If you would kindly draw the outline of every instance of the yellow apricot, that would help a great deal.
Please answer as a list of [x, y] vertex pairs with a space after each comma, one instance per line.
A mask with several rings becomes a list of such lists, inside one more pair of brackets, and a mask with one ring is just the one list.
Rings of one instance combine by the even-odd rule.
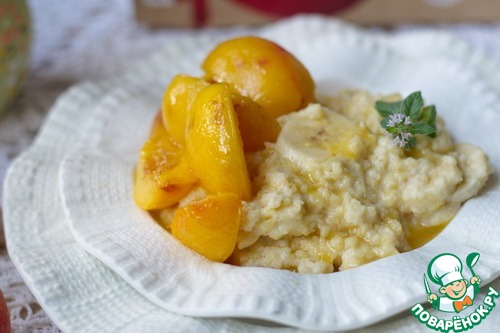
[[134, 184], [134, 199], [137, 205], [144, 210], [161, 209], [175, 204], [189, 192], [197, 181], [191, 170], [183, 149], [177, 144], [172, 139], [164, 127], [159, 114], [154, 120], [150, 137], [141, 150], [139, 161], [136, 168]]
[[174, 140], [182, 145], [185, 143], [185, 136], [187, 121], [187, 115], [199, 91], [210, 84], [207, 81], [197, 78], [185, 75], [176, 75], [165, 92], [162, 103], [162, 113], [164, 125]]
[[221, 194], [210, 195], [199, 201], [195, 201], [185, 206], [180, 208], [175, 213], [171, 225], [172, 235], [182, 243], [207, 259], [218, 262], [222, 262], [230, 256], [234, 249], [236, 243], [240, 220], [241, 200], [233, 194], [227, 193], [219, 193]]
[[261, 106], [249, 98], [237, 94], [233, 94], [232, 99], [235, 111], [238, 117], [239, 127], [243, 143], [244, 152], [252, 152], [264, 148], [264, 142], [275, 142], [280, 132], [281, 128], [275, 117]]
[[187, 156], [193, 173], [200, 181], [202, 186], [210, 193], [232, 193], [245, 200], [251, 198], [251, 190], [250, 181], [245, 161], [242, 141], [238, 125], [238, 120], [232, 103], [230, 90], [227, 83], [217, 83], [203, 89], [198, 95], [192, 109], [186, 137], [186, 146]]
[[291, 112], [301, 109], [314, 101], [314, 82], [306, 68], [290, 53], [275, 43], [259, 37], [249, 36], [229, 40], [218, 45], [206, 58], [201, 67], [206, 73], [206, 78], [212, 81], [229, 83], [234, 92], [250, 98], [262, 106], [276, 117]]

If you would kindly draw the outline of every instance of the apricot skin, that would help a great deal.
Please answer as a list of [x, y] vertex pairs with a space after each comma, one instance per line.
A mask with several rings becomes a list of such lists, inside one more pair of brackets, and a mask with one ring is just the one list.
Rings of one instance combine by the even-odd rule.
[[233, 106], [238, 117], [239, 127], [245, 152], [253, 152], [264, 148], [264, 142], [275, 142], [281, 130], [281, 128], [278, 122], [274, 116], [257, 103], [246, 97], [232, 93]]
[[133, 194], [136, 205], [145, 210], [160, 209], [176, 204], [181, 199], [192, 189], [197, 180], [191, 171], [186, 157], [181, 147], [174, 142], [165, 129], [159, 115], [154, 120], [150, 137], [141, 150], [139, 161], [135, 171], [134, 188]]
[[240, 221], [241, 200], [236, 195], [225, 193], [222, 193], [214, 195], [210, 195], [200, 201], [196, 201], [178, 209], [174, 215], [171, 226], [172, 235], [182, 243], [207, 259], [218, 262], [223, 262], [230, 256], [234, 249], [237, 239], [238, 230]]
[[251, 186], [245, 160], [242, 141], [239, 129], [237, 116], [234, 109], [228, 84], [224, 83], [216, 83], [202, 90], [198, 95], [192, 109], [191, 121], [188, 127], [186, 142], [186, 150], [191, 169], [202, 185], [210, 193], [232, 193], [245, 200], [250, 199], [251, 195]]
[[204, 60], [202, 67], [206, 74], [205, 79], [216, 82], [228, 82], [233, 91], [243, 96], [248, 97], [266, 109], [275, 117], [301, 109], [315, 100], [314, 95], [315, 85], [307, 69], [290, 53], [275, 43], [258, 37], [249, 36], [229, 40], [218, 45]]
[[210, 84], [207, 81], [186, 75], [177, 75], [172, 80], [164, 95], [162, 103], [162, 112], [163, 122], [165, 127], [176, 142], [184, 146], [188, 114], [195, 100], [198, 93], [204, 88]]

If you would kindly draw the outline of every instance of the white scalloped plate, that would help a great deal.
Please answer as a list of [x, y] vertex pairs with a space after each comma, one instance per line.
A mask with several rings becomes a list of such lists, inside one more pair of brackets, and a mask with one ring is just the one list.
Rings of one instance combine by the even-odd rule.
[[[476, 270], [486, 284], [500, 274], [499, 245], [490, 240], [499, 236], [493, 222], [500, 220], [494, 208], [499, 202], [498, 178], [493, 178], [479, 198], [469, 201], [441, 235], [423, 248], [340, 273], [324, 275], [301, 275], [279, 270], [235, 267], [207, 262], [181, 246], [131, 203], [131, 174], [138, 150], [146, 135], [163, 89], [174, 73], [181, 72], [197, 74], [197, 64], [215, 41], [204, 38], [182, 40], [128, 75], [99, 84], [88, 84], [75, 88], [59, 100], [34, 146], [15, 162], [8, 175], [5, 190], [5, 225], [10, 255], [21, 274], [51, 318], [65, 331], [133, 331], [139, 328], [156, 331], [172, 329], [198, 331], [264, 329], [259, 326], [228, 319], [201, 319], [179, 316], [160, 309], [201, 316], [262, 318], [300, 327], [337, 330], [365, 326], [408, 308], [411, 304], [425, 299], [421, 276], [428, 262], [435, 254], [451, 250], [461, 257], [474, 250], [483, 254]], [[412, 48], [437, 48], [436, 53], [430, 54], [400, 52], [390, 37], [374, 36], [337, 22], [314, 18], [299, 18], [281, 23], [263, 31], [264, 35], [278, 41], [304, 61], [322, 87], [357, 86], [380, 92], [395, 90], [405, 93], [421, 88], [428, 100], [435, 102], [456, 137], [479, 145], [487, 151], [496, 170], [500, 170], [499, 138], [490, 130], [493, 122], [500, 120], [492, 108], [499, 99], [489, 86], [498, 86], [497, 71], [486, 71], [482, 61], [470, 61], [482, 56], [451, 39], [413, 34], [404, 40]], [[62, 186], [69, 221], [65, 219], [57, 191], [57, 171], [67, 152], [71, 152], [61, 170]], [[406, 320], [379, 327], [380, 332], [394, 330], [403, 322], [410, 332], [414, 321]], [[68, 221], [77, 242], [105, 264], [92, 258], [79, 247], [69, 232]], [[475, 127], [465, 124], [463, 119], [474, 119]], [[458, 239], [468, 241], [467, 245], [458, 244]], [[160, 306], [154, 306], [139, 294]], [[83, 114], [94, 116], [90, 121]], [[462, 132], [465, 125], [470, 132]]]
[[[413, 304], [425, 296], [421, 276], [427, 261], [435, 254], [452, 250], [463, 257], [472, 250], [482, 253], [481, 277], [489, 282], [500, 274], [500, 247], [497, 240], [500, 233], [490, 221], [500, 219], [500, 212], [491, 209], [500, 199], [498, 182], [490, 182], [489, 190], [483, 192], [480, 197], [469, 201], [445, 231], [428, 245], [418, 250], [384, 259], [358, 268], [334, 274], [307, 276], [280, 270], [238, 267], [210, 262], [188, 250], [159, 227], [147, 214], [136, 207], [132, 199], [132, 171], [140, 148], [145, 139], [161, 99], [161, 88], [155, 79], [152, 83], [142, 82], [137, 86], [123, 87], [108, 95], [98, 109], [78, 148], [68, 155], [61, 168], [62, 195], [72, 232], [80, 244], [121, 276], [139, 292], [155, 303], [168, 310], [188, 315], [210, 317], [250, 317], [270, 320], [305, 328], [320, 329], [349, 329], [369, 324], [392, 315]], [[433, 57], [417, 59], [347, 30], [342, 34], [295, 32], [296, 26], [282, 25], [265, 32], [265, 36], [276, 41], [290, 50], [308, 67], [322, 92], [341, 87], [358, 87], [377, 92], [409, 92], [421, 89], [427, 100], [436, 104], [441, 116], [445, 118], [451, 132], [459, 140], [476, 144], [485, 149], [496, 169], [500, 171], [500, 138], [496, 135], [496, 124], [500, 122], [500, 114], [493, 112], [497, 97], [474, 72], [456, 62]], [[201, 59], [215, 43], [208, 40], [181, 58], [188, 72], [195, 72]], [[164, 58], [171, 68], [180, 68], [179, 58]], [[476, 126], [471, 128], [470, 121], [473, 117]], [[366, 298], [372, 299], [371, 303], [365, 303]], [[465, 238], [468, 246], [462, 245]]]

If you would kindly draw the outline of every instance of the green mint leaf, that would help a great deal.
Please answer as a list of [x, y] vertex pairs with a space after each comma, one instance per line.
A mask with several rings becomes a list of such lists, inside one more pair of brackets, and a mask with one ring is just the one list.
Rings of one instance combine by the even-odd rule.
[[420, 118], [418, 120], [422, 122], [424, 122], [432, 126], [432, 124], [435, 124], [436, 114], [436, 110], [434, 105], [430, 105], [423, 108], [421, 114]]
[[435, 127], [433, 127], [423, 122], [419, 122], [412, 124], [410, 128], [410, 133], [413, 134], [417, 134], [428, 135], [436, 132], [436, 131]]
[[416, 92], [414, 92], [407, 97], [406, 97], [404, 101], [405, 113], [408, 116], [412, 119], [417, 118], [420, 116], [421, 108], [423, 107], [424, 103], [420, 90]]
[[388, 128], [388, 126], [389, 118], [383, 118], [380, 122], [381, 127], [387, 130]]
[[404, 148], [404, 149], [408, 151], [412, 149], [416, 146], [416, 137], [413, 136], [409, 138], [407, 143]]
[[393, 127], [389, 127], [385, 130], [391, 134], [397, 134], [401, 131], [398, 129]]
[[432, 138], [436, 137], [436, 110], [433, 105], [424, 107], [424, 102], [420, 91], [411, 94], [403, 100], [398, 102], [390, 102], [378, 101], [374, 104], [378, 112], [382, 117], [380, 124], [390, 135], [393, 139], [393, 144], [401, 147], [406, 150], [410, 150], [416, 146], [416, 139], [415, 135], [426, 135]]
[[399, 112], [401, 110], [402, 102], [403, 101], [394, 102], [390, 102], [378, 101], [375, 103], [375, 107], [379, 114], [383, 117], [387, 117], [392, 114]]
[[430, 105], [423, 108], [422, 111], [419, 121], [423, 122], [427, 124], [435, 129], [434, 133], [429, 134], [430, 137], [434, 138], [436, 135], [436, 116], [436, 109], [434, 105]]

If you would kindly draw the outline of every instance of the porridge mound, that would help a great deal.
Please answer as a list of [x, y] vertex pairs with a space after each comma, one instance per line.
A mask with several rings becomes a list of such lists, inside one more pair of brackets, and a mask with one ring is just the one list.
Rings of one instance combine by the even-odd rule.
[[[344, 91], [335, 96], [322, 99], [322, 104], [312, 104], [300, 111], [279, 117], [282, 130], [275, 144], [267, 144], [264, 150], [246, 155], [255, 195], [252, 200], [243, 203], [242, 219], [236, 248], [230, 259], [231, 263], [244, 266], [258, 266], [292, 270], [301, 273], [326, 273], [347, 269], [420, 246], [443, 228], [455, 215], [464, 201], [477, 194], [493, 171], [484, 152], [479, 148], [466, 144], [454, 144], [446, 130], [442, 119], [437, 119], [437, 134], [434, 139], [419, 135], [415, 149], [406, 151], [394, 145], [380, 124], [380, 117], [373, 106], [378, 98], [362, 91]], [[400, 100], [400, 96], [388, 96], [386, 100]]]

